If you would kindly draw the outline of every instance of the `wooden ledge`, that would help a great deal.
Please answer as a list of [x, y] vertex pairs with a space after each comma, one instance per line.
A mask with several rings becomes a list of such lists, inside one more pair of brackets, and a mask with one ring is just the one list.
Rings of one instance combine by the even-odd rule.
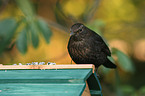
[[93, 69], [93, 73], [94, 73], [95, 67], [93, 64], [84, 64], [70, 65], [2, 65], [1, 63], [0, 68], [0, 70], [15, 69]]

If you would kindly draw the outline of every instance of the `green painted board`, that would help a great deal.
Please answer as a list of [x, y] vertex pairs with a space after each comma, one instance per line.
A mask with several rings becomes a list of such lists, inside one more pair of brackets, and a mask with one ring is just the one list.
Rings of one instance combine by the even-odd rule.
[[[92, 69], [62, 69], [54, 70], [56, 69], [38, 70], [34, 69], [26, 70], [20, 70], [14, 69], [16, 70], [0, 70], [0, 96], [81, 96], [81, 95], [85, 88], [86, 84], [86, 80], [88, 81], [89, 87], [91, 90], [92, 96], [102, 96], [101, 87], [97, 77], [94, 78], [95, 75], [92, 73]], [[95, 88], [91, 85], [92, 80], [90, 79], [93, 79], [94, 84]]]
[[82, 70], [76, 69], [68, 69], [70, 70], [66, 69], [62, 70], [58, 69], [60, 70], [0, 70], [0, 79], [84, 79], [88, 74], [92, 72], [92, 69], [80, 69]]
[[0, 70], [0, 96], [27, 96], [25, 95], [32, 96], [80, 96], [82, 93], [85, 87], [85, 81], [92, 73], [92, 69], [80, 69], [82, 70], [76, 69], [63, 69], [65, 70], [60, 69], [58, 70]]
[[18, 83], [13, 83], [9, 84], [0, 84], [0, 90], [1, 88], [0, 96], [78, 96], [82, 93], [79, 93], [84, 90], [82, 89], [86, 86], [85, 85], [84, 83], [78, 84], [63, 83], [55, 84], [45, 84], [47, 83], [43, 84], [42, 83], [40, 84], [38, 83], [34, 84]]

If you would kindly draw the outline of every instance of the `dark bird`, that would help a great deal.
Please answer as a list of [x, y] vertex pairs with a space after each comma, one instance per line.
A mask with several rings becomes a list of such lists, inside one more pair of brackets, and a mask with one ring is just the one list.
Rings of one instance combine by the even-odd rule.
[[92, 30], [88, 28], [82, 24], [81, 23], [77, 23], [73, 25], [72, 26], [70, 30], [71, 32], [70, 36], [71, 35], [69, 40], [67, 48], [68, 48], [68, 53], [69, 51], [70, 56], [75, 63], [78, 64], [94, 64], [97, 69], [100, 65], [103, 65], [108, 68], [116, 68], [116, 65], [111, 62], [107, 57], [107, 56], [111, 56], [111, 53], [108, 47], [103, 40], [101, 36], [100, 36]]

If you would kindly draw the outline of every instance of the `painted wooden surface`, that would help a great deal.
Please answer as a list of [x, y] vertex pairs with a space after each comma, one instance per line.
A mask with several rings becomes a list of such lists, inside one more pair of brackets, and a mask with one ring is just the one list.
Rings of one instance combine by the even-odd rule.
[[37, 82], [35, 83], [40, 82], [44, 82], [42, 83], [47, 82], [45, 83], [53, 82], [55, 83], [56, 81], [63, 82], [67, 82], [71, 83], [72, 82], [84, 82], [85, 77], [86, 79], [91, 74], [92, 70], [93, 69], [80, 69], [82, 70], [78, 69], [66, 69], [62, 70], [61, 69], [57, 70], [0, 70], [0, 82], [5, 83], [21, 83], [25, 82], [30, 83]]
[[93, 69], [93, 72], [95, 70], [95, 66], [92, 64], [81, 64], [73, 65], [75, 64], [71, 65], [70, 64], [68, 65], [4, 65], [0, 64], [0, 68], [1, 70], [4, 69], [89, 69], [87, 68], [92, 69]]
[[28, 84], [27, 82], [27, 84], [23, 83], [17, 84], [19, 83], [12, 83], [10, 84], [0, 84], [2, 91], [0, 94], [0, 96], [80, 96], [81, 92], [85, 86], [85, 84], [83, 83], [76, 84], [64, 83], [51, 84], [47, 83], [43, 84], [45, 83], [38, 84], [40, 83], [35, 83], [31, 84], [33, 83]]
[[[82, 68], [77, 68], [73, 66], [69, 67], [70, 68], [65, 67], [64, 69], [62, 68], [59, 69], [58, 67], [56, 70], [56, 66], [54, 69], [41, 69], [42, 67], [39, 69], [27, 69], [27, 70], [22, 68], [12, 70], [12, 69], [0, 69], [0, 96], [81, 96], [81, 95], [85, 88], [86, 84], [86, 80], [94, 78], [93, 68], [87, 65], [87, 68], [86, 66]], [[98, 84], [99, 82], [94, 80], [95, 83], [98, 89], [92, 89], [90, 82], [89, 84], [90, 80], [88, 83], [89, 89], [90, 87], [92, 91], [90, 91], [91, 93], [96, 92], [101, 92], [100, 84], [99, 86]], [[102, 93], [94, 93], [96, 94], [91, 96], [103, 96], [101, 95], [97, 95]], [[46, 68], [48, 68], [49, 65], [40, 65]], [[2, 65], [3, 67], [4, 68], [4, 66], [5, 65]], [[28, 65], [26, 66], [30, 66], [32, 65]], [[13, 66], [14, 67], [16, 68], [17, 67]], [[9, 67], [5, 67], [6, 68], [8, 68]]]

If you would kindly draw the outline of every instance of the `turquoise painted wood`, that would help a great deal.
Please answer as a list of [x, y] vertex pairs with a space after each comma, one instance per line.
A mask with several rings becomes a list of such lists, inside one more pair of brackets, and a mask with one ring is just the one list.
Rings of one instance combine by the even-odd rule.
[[0, 94], [0, 96], [79, 96], [81, 94], [81, 90], [82, 92], [85, 85], [84, 83], [76, 84], [62, 83], [54, 84], [44, 83], [46, 84], [41, 83], [41, 84], [36, 83], [32, 84], [32, 83], [30, 84], [26, 83], [28, 84], [24, 83], [18, 84], [19, 83], [15, 83], [11, 84], [0, 84], [2, 91]]
[[[0, 96], [81, 96], [81, 95], [84, 90], [86, 85], [85, 81], [87, 80], [88, 82], [89, 88], [91, 89], [90, 93], [91, 91], [92, 96], [102, 96], [101, 88], [99, 81], [97, 81], [98, 79], [97, 77], [97, 80], [95, 76], [92, 72], [92, 69], [62, 69], [56, 70], [52, 69], [54, 70], [0, 70]], [[97, 88], [91, 87], [91, 78], [95, 83], [93, 84], [96, 84]]]

